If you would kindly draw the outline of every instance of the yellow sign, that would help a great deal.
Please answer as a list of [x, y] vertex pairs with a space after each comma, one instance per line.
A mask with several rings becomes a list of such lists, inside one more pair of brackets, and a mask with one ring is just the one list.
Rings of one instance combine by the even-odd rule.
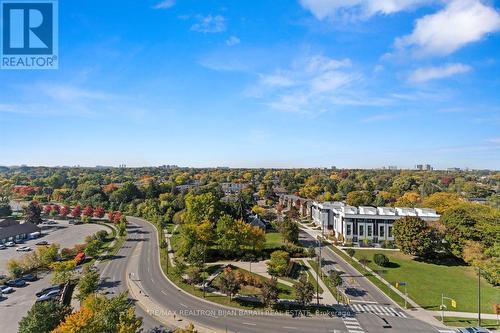
[[451, 301], [451, 305], [454, 309], [455, 308], [457, 307], [457, 303], [456, 300], [452, 299]]
[[395, 288], [399, 288], [399, 282], [396, 282], [395, 286], [397, 287]]

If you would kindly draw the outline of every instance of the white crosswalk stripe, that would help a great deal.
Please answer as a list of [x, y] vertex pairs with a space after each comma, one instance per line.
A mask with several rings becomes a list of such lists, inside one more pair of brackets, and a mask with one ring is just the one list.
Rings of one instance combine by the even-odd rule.
[[438, 332], [443, 333], [456, 333], [457, 331], [458, 330], [448, 329], [438, 329], [437, 328]]
[[361, 304], [351, 304], [350, 309], [356, 313], [371, 313], [380, 315], [385, 316], [389, 316], [407, 318], [407, 316], [404, 312], [394, 308], [390, 306], [379, 305], [375, 304]]
[[342, 317], [342, 319], [349, 333], [365, 333], [365, 332], [361, 326], [356, 318], [352, 317]]

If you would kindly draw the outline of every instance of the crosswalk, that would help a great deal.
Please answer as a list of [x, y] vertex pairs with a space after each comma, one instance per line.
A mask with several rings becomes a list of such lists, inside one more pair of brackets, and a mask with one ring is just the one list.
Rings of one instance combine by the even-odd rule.
[[342, 319], [349, 333], [365, 333], [365, 332], [361, 326], [358, 321], [355, 317], [342, 317]]
[[351, 304], [350, 307], [353, 312], [358, 313], [371, 313], [383, 316], [391, 316], [396, 317], [407, 318], [407, 315], [402, 311], [398, 309], [394, 308], [390, 306], [386, 306], [375, 304], [366, 304], [363, 303], [359, 304]]
[[457, 330], [451, 329], [441, 329], [437, 328], [437, 331], [441, 333], [457, 333]]

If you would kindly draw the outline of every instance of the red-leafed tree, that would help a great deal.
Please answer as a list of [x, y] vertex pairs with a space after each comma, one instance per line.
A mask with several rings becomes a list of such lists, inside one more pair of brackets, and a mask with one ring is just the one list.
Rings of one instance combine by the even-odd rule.
[[92, 217], [94, 212], [94, 209], [90, 206], [86, 206], [83, 210], [82, 214], [85, 216], [90, 217]]
[[96, 209], [95, 207], [94, 213], [94, 217], [99, 218], [103, 218], [105, 214], [105, 210], [101, 207], [97, 207]]
[[52, 206], [50, 205], [45, 205], [43, 208], [43, 213], [47, 215], [51, 212], [52, 208]]
[[60, 206], [55, 204], [56, 205], [52, 205], [51, 210], [51, 211], [55, 211], [58, 214], [60, 214], [61, 210], [61, 207]]
[[120, 223], [121, 220], [123, 216], [124, 215], [120, 212], [118, 211], [114, 213], [113, 223], [116, 224]]
[[70, 212], [70, 207], [68, 205], [64, 205], [60, 210], [60, 215], [63, 216], [67, 216]]
[[111, 211], [109, 211], [107, 215], [109, 221], [112, 222], [114, 221], [114, 218], [115, 212]]
[[81, 211], [81, 207], [82, 206], [78, 205], [74, 207], [71, 212], [71, 215], [76, 218], [76, 217], [80, 217], [81, 215], [82, 209]]

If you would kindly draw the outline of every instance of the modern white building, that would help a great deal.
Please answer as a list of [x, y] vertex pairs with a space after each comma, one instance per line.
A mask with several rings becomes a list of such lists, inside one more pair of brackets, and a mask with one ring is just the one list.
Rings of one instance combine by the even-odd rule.
[[328, 202], [320, 203], [314, 202], [312, 206], [312, 215], [313, 221], [316, 225], [320, 226], [325, 233], [330, 229], [338, 238], [341, 234], [345, 242], [361, 243], [367, 240], [373, 244], [377, 244], [383, 241], [390, 241], [394, 240], [393, 229], [393, 224], [395, 220], [405, 216], [416, 216], [426, 221], [437, 221], [440, 216], [432, 209], [425, 208], [375, 207], [369, 207], [365, 206], [355, 207], [347, 205], [342, 202]]

